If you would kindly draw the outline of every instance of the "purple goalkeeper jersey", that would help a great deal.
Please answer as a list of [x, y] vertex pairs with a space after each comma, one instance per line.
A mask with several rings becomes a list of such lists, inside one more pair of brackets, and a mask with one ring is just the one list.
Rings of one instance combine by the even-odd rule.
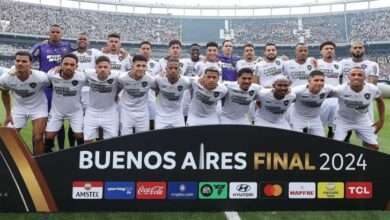
[[41, 43], [35, 45], [32, 50], [33, 59], [33, 63], [37, 61], [39, 61], [39, 70], [47, 73], [49, 70], [60, 65], [62, 56], [68, 53], [75, 51], [77, 46], [68, 42], [61, 41], [59, 44]]
[[218, 58], [221, 63], [222, 73], [222, 80], [225, 81], [236, 81], [237, 77], [237, 73], [236, 64], [239, 59], [240, 58], [235, 56], [229, 57], [227, 57], [222, 55], [218, 55]]

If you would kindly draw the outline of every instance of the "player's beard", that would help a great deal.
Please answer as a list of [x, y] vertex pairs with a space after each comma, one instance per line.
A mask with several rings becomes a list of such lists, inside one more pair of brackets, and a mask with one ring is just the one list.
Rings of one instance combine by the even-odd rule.
[[364, 56], [364, 53], [358, 54], [352, 53], [352, 56], [355, 58], [360, 58]]
[[272, 61], [276, 59], [276, 56], [266, 56], [267, 60]]

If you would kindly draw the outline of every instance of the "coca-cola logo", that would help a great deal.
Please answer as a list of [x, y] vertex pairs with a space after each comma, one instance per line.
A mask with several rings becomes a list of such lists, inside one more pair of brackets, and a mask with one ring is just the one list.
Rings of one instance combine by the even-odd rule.
[[157, 195], [162, 195], [164, 191], [164, 187], [160, 186], [148, 187], [141, 186], [138, 190], [138, 194], [142, 194]]
[[165, 199], [166, 197], [166, 183], [164, 182], [137, 182], [137, 199]]

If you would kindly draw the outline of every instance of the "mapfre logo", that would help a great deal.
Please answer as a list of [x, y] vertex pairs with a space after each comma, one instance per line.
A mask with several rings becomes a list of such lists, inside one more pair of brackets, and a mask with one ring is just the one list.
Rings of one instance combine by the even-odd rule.
[[316, 196], [316, 187], [314, 182], [290, 182], [289, 185], [289, 192], [288, 197], [292, 199], [314, 199]]
[[346, 198], [349, 199], [371, 199], [372, 197], [372, 183], [370, 182], [347, 182], [346, 185]]
[[137, 182], [137, 193], [136, 198], [139, 199], [165, 199], [166, 197], [166, 183], [164, 182]]

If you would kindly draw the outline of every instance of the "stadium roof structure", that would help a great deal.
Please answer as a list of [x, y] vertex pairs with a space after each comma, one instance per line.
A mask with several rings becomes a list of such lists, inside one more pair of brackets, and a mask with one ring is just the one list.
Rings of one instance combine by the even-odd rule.
[[192, 2], [183, 3], [182, 1], [174, 0], [82, 0], [15, 0], [15, 1], [73, 8], [113, 12], [140, 14], [154, 15], [201, 17], [264, 17], [297, 15], [317, 14], [350, 11], [363, 10], [390, 7], [390, 0], [296, 0], [292, 1], [286, 0], [271, 1], [267, 0], [231, 0], [220, 1], [206, 0], [199, 0]]

